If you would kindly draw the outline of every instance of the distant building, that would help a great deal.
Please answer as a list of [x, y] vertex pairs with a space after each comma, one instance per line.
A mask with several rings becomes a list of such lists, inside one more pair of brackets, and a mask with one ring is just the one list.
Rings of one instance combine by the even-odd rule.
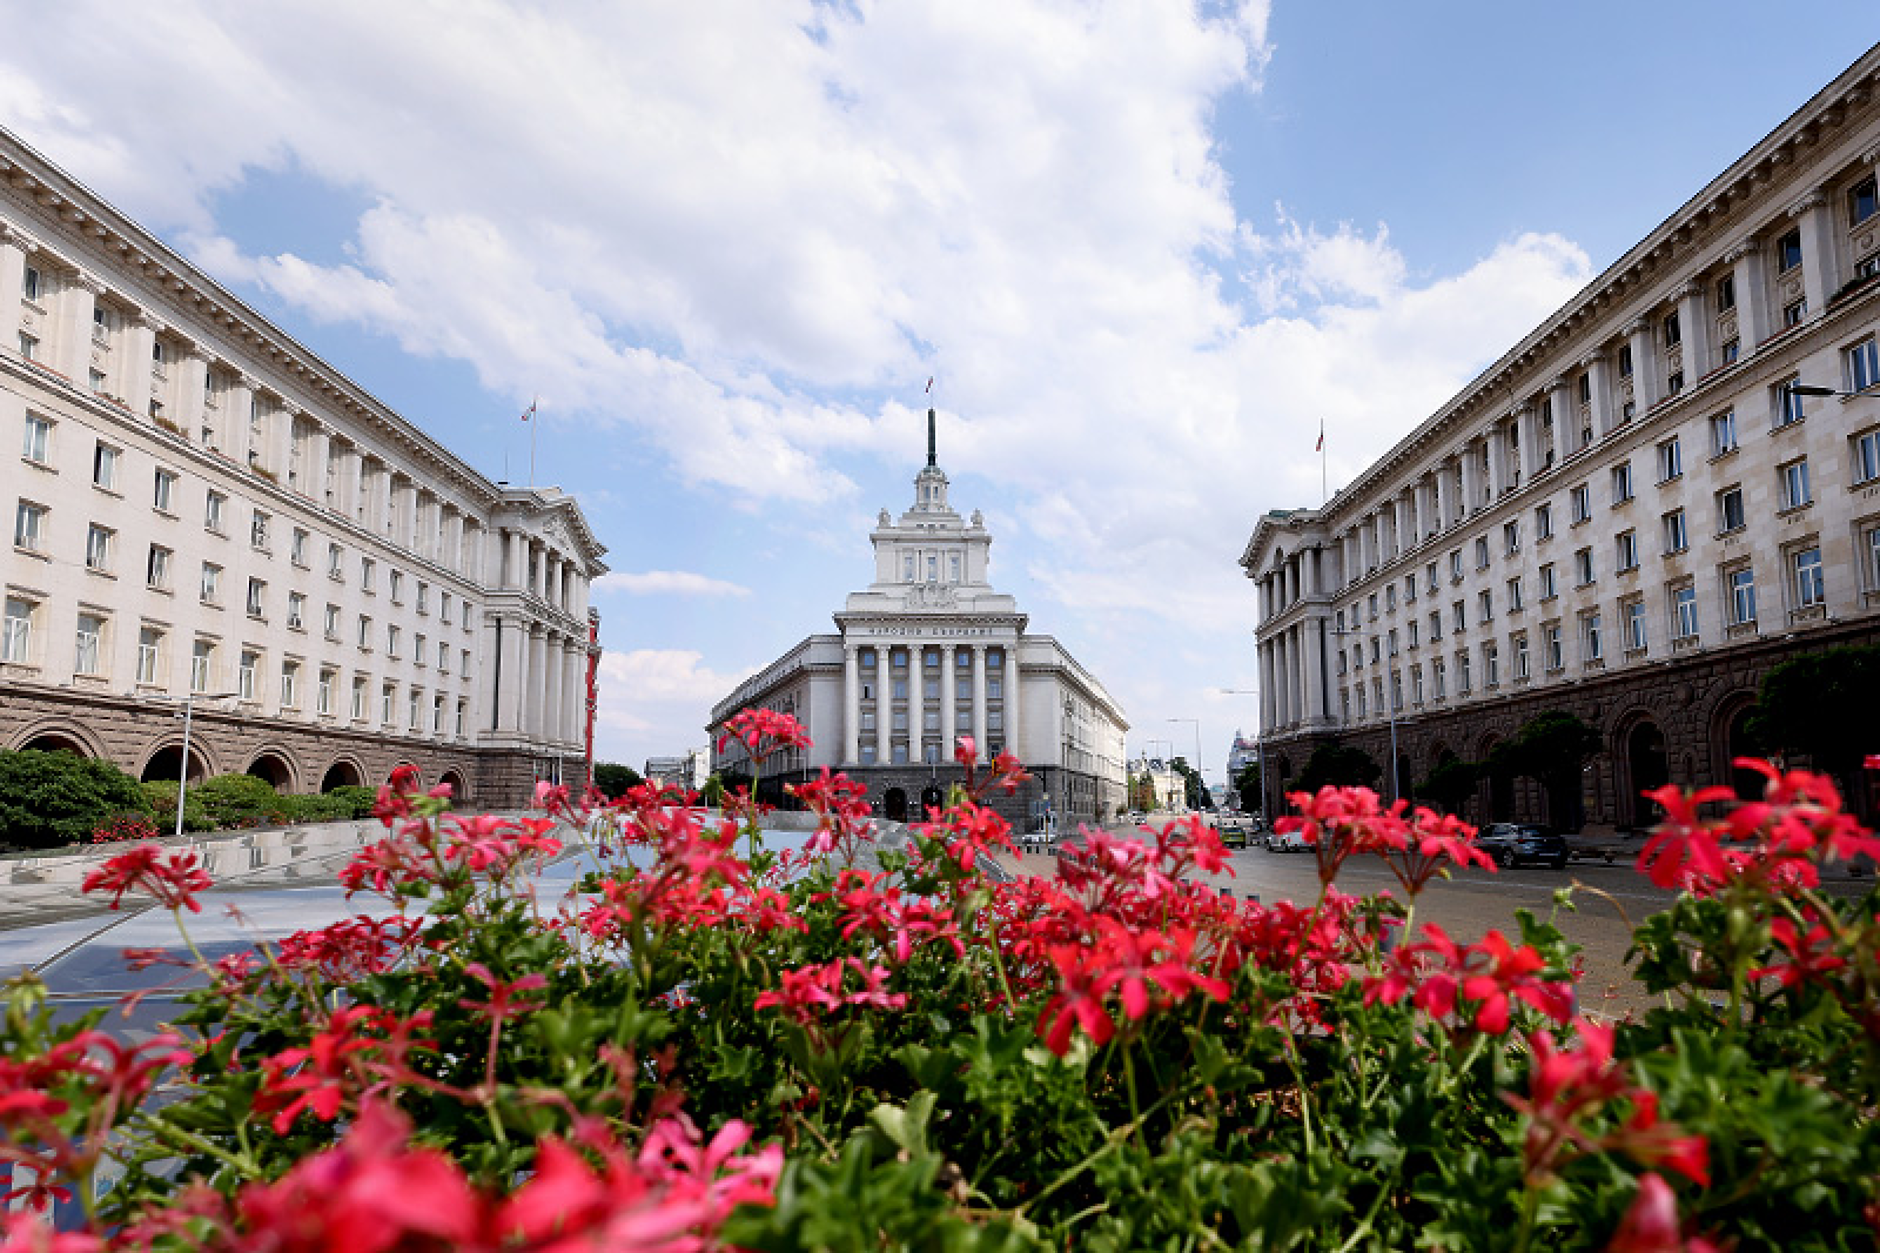
[[[605, 552], [572, 499], [552, 488], [526, 490], [492, 482], [17, 139], [0, 130], [0, 431], [8, 457], [1, 495], [12, 523], [12, 544], [0, 549], [0, 748], [55, 747], [109, 760], [146, 779], [248, 772], [292, 793], [379, 782], [403, 762], [478, 804], [521, 804], [538, 778], [581, 780], [598, 621], [587, 595]], [[187, 764], [178, 711], [195, 694]]]
[[[1640, 791], [1666, 783], [1731, 782], [1760, 681], [1773, 665], [1800, 652], [1880, 640], [1880, 199], [1880, 48], [1872, 49], [1322, 507], [1269, 512], [1257, 521], [1240, 563], [1258, 588], [1258, 643], [1270, 802], [1322, 741], [1347, 740], [1387, 764], [1392, 721], [1406, 788], [1449, 757], [1479, 761], [1541, 711], [1566, 710], [1597, 728], [1603, 744], [1573, 801], [1589, 820], [1638, 825], [1653, 816]], [[1544, 818], [1543, 798], [1529, 780], [1486, 781], [1470, 812], [1479, 817]]]
[[654, 781], [683, 788], [689, 791], [697, 791], [703, 788], [708, 776], [708, 750], [700, 748], [691, 750], [682, 755], [647, 758], [644, 764], [643, 778], [650, 782]]
[[[875, 578], [867, 589], [851, 594], [835, 619], [837, 633], [808, 636], [713, 707], [711, 732], [743, 707], [759, 706], [791, 713], [808, 727], [816, 747], [765, 763], [763, 793], [780, 798], [782, 781], [806, 778], [824, 765], [863, 780], [884, 816], [897, 821], [943, 802], [947, 786], [960, 777], [953, 750], [958, 736], [972, 736], [983, 758], [1008, 749], [1020, 758], [1035, 780], [999, 806], [1024, 830], [1038, 830], [1050, 814], [1060, 827], [1114, 814], [1125, 801], [1125, 716], [1103, 687], [1054, 637], [1027, 632], [1029, 618], [987, 582], [990, 536], [978, 511], [965, 520], [947, 503], [948, 480], [936, 462], [933, 411], [929, 412], [928, 462], [915, 478], [916, 502], [896, 520], [884, 509], [872, 534]], [[739, 745], [713, 751], [712, 769], [729, 783], [752, 773]]]
[[1156, 808], [1165, 811], [1177, 811], [1186, 809], [1186, 777], [1175, 770], [1171, 762], [1145, 756], [1136, 759], [1129, 764], [1129, 774], [1134, 777], [1148, 779]]

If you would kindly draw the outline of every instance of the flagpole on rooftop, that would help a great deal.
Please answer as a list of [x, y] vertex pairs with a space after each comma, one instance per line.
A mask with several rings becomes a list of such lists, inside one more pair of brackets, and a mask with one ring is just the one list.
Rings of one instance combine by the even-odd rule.
[[530, 458], [529, 487], [532, 492], [535, 487], [535, 435], [537, 412], [540, 397], [535, 397], [526, 411], [522, 414], [522, 420], [529, 425], [530, 435]]
[[1327, 461], [1324, 436], [1324, 421], [1322, 417], [1317, 449], [1321, 457], [1322, 495], [1322, 507], [1329, 502], [1329, 495]]

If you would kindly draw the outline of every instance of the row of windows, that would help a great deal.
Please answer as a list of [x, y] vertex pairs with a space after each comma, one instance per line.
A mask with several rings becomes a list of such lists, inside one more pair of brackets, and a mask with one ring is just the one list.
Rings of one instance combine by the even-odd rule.
[[[858, 666], [864, 670], [873, 670], [879, 666], [878, 656], [885, 650], [874, 648], [863, 648], [858, 651]], [[910, 650], [900, 648], [888, 649], [890, 669], [906, 669], [909, 664]], [[937, 650], [922, 649], [922, 667], [931, 671], [940, 667], [942, 654]], [[985, 666], [989, 669], [999, 669], [1003, 667], [1004, 653], [1002, 649], [992, 648], [985, 651]], [[961, 669], [969, 668], [972, 663], [972, 650], [963, 648], [955, 654], [955, 666]]]
[[[947, 746], [938, 741], [929, 740], [923, 742], [920, 761], [924, 764], [940, 764], [947, 759]], [[888, 760], [897, 765], [909, 764], [911, 746], [905, 741], [895, 741], [890, 746]], [[878, 744], [871, 742], [862, 742], [858, 747], [861, 764], [868, 765], [880, 764], [881, 760]], [[995, 757], [1005, 749], [1002, 736], [989, 733], [986, 751], [989, 756]]]
[[[956, 710], [955, 731], [970, 732], [974, 725], [973, 711], [967, 707]], [[942, 731], [940, 711], [928, 709], [923, 714], [923, 730], [929, 734]], [[875, 711], [865, 709], [861, 714], [859, 729], [862, 733], [875, 733], [880, 726]], [[898, 710], [893, 712], [889, 725], [892, 732], [905, 733], [908, 729], [908, 713]], [[1003, 726], [1003, 710], [995, 708], [986, 711], [986, 726], [989, 731], [1000, 731]]]
[[[908, 681], [904, 678], [894, 678], [887, 685], [888, 699], [895, 701], [906, 701], [909, 695]], [[971, 703], [973, 694], [973, 683], [969, 677], [961, 676], [955, 680], [955, 696], [958, 701]], [[927, 678], [922, 685], [923, 698], [931, 703], [941, 698], [941, 681], [936, 678]], [[995, 701], [1002, 699], [1002, 679], [990, 675], [985, 682], [987, 699]], [[880, 693], [878, 685], [871, 681], [863, 681], [859, 687], [859, 697], [864, 702], [874, 702]]]

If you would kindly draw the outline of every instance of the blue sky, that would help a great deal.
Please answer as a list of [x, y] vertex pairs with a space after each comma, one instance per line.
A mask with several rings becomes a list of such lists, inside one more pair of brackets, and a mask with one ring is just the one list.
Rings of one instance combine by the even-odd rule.
[[828, 5], [752, 0], [657, 6], [181, 0], [136, 23], [105, 0], [0, 1], [0, 119], [488, 475], [526, 482], [530, 446], [518, 412], [540, 395], [536, 478], [578, 495], [615, 571], [596, 592], [606, 648], [599, 754], [628, 763], [702, 743], [708, 706], [741, 677], [814, 630], [870, 575], [866, 535], [877, 507], [904, 508], [922, 455], [921, 386], [933, 375], [955, 504], [984, 510], [995, 532], [993, 579], [1106, 682], [1130, 718], [1132, 751], [1161, 740], [1190, 755], [1199, 718], [1207, 774], [1218, 775], [1233, 730], [1254, 725], [1253, 655], [1254, 598], [1234, 562], [1260, 512], [1318, 501], [1314, 431], [1326, 423], [1332, 486], [1353, 475], [1880, 38], [1880, 5], [1365, 3], [1181, 4], [946, 0]]

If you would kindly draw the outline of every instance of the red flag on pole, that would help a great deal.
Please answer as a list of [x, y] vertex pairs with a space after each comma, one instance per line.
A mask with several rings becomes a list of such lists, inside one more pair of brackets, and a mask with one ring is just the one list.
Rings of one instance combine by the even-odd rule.
[[1315, 447], [1314, 452], [1322, 452], [1324, 443], [1324, 430], [1322, 421], [1321, 427]]
[[934, 380], [930, 375], [925, 388], [925, 392], [930, 395]]
[[529, 422], [535, 414], [537, 409], [537, 401], [533, 400], [531, 404], [522, 414], [520, 420], [524, 422]]

